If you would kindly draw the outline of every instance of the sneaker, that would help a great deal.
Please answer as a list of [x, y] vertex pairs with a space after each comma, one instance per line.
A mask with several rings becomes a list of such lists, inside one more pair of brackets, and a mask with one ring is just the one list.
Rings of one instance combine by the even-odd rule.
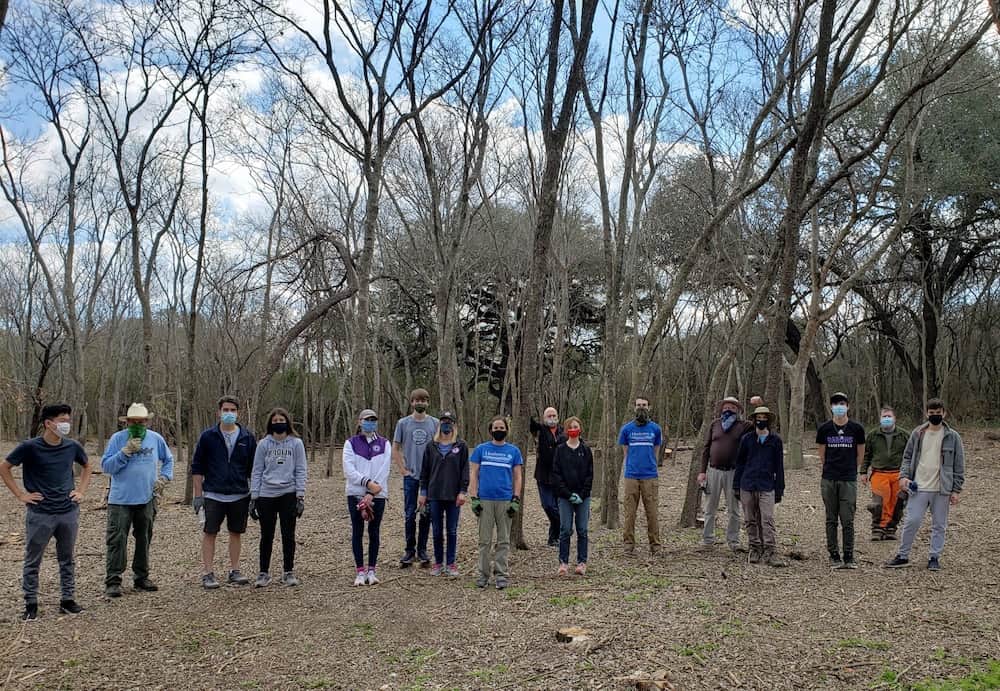
[[901, 568], [910, 566], [909, 560], [901, 557], [897, 555], [890, 561], [885, 563], [884, 566], [887, 568]]
[[419, 551], [417, 557], [420, 563], [420, 567], [427, 568], [431, 565], [431, 559], [426, 551]]
[[[214, 589], [218, 589], [221, 585], [216, 578], [214, 573], [209, 573], [202, 576], [202, 588], [209, 590]], [[115, 595], [111, 595], [112, 597], [116, 597]], [[120, 589], [119, 594], [120, 596]]]
[[237, 568], [229, 571], [227, 579], [227, 584], [240, 586], [249, 584], [249, 579], [245, 576]]
[[576, 565], [575, 570], [575, 574], [582, 576], [586, 574], [586, 562], [581, 562]]
[[860, 567], [853, 557], [853, 555], [845, 555], [841, 568], [851, 570], [856, 570]]
[[568, 574], [568, 564], [564, 563], [560, 563], [557, 573], [558, 576], [564, 576]]
[[158, 586], [148, 578], [135, 579], [133, 583], [134, 589], [149, 592], [154, 592], [158, 591]]
[[772, 550], [765, 555], [765, 563], [769, 566], [775, 568], [783, 568], [788, 566], [788, 562], [781, 558], [776, 551]]
[[72, 599], [60, 600], [59, 611], [64, 614], [75, 615], [79, 614], [85, 610]]
[[[106, 586], [104, 593], [106, 597], [113, 598], [118, 598], [122, 596], [121, 585], [116, 584]], [[204, 578], [203, 583], [204, 585]]]
[[477, 588], [485, 588], [488, 584], [489, 578], [485, 575], [481, 574], [477, 577], [476, 584], [475, 582]]
[[554, 538], [553, 537], [549, 537], [547, 542], [547, 546], [550, 547], [558, 547], [559, 543], [559, 539], [558, 537]]
[[33, 602], [31, 603], [26, 603], [24, 611], [21, 617], [21, 621], [33, 621], [38, 619], [38, 607], [37, 603]]
[[381, 580], [377, 577], [375, 568], [370, 567], [367, 572], [367, 585], [377, 585]]
[[356, 586], [365, 586], [367, 583], [367, 572], [362, 568], [358, 568], [356, 572], [356, 576], [353, 585]]
[[744, 547], [739, 543], [732, 543], [728, 545], [731, 552], [735, 554], [739, 554], [748, 553], [748, 548]]
[[271, 575], [267, 572], [260, 572], [258, 575], [254, 584], [255, 587], [260, 588], [266, 587], [270, 584], [272, 580]]
[[626, 544], [624, 547], [624, 555], [630, 556], [634, 554], [635, 550], [635, 544]]
[[928, 570], [933, 571], [939, 571], [941, 568], [940, 562], [938, 557], [930, 557], [927, 566]]
[[502, 576], [498, 576], [495, 580], [495, 586], [497, 590], [503, 590], [508, 587], [508, 579]]
[[297, 587], [300, 583], [299, 579], [296, 577], [293, 571], [287, 571], [283, 573], [281, 580], [282, 585], [289, 587]]
[[406, 550], [402, 556], [399, 561], [401, 567], [405, 568], [413, 564], [415, 560], [415, 552], [412, 550]]
[[697, 549], [700, 551], [710, 551], [714, 547], [715, 543], [711, 542], [700, 541], [697, 545]]
[[843, 563], [839, 554], [840, 553], [831, 553], [829, 557], [829, 566], [834, 569], [842, 568]]
[[883, 534], [883, 540], [888, 541], [893, 541], [897, 540], [897, 538], [894, 530], [892, 531], [886, 530]]
[[456, 564], [449, 564], [446, 569], [446, 575], [450, 577], [459, 577], [460, 573], [458, 569]]
[[435, 563], [430, 571], [430, 576], [441, 576], [443, 569], [443, 565], [439, 563]]

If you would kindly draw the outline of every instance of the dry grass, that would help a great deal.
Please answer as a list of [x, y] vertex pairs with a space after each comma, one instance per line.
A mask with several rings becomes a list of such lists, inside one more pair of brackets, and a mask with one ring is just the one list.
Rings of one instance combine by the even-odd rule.
[[[1000, 484], [999, 444], [978, 433], [967, 436], [968, 474], [964, 501], [952, 512], [942, 571], [934, 574], [922, 568], [928, 534], [925, 527], [915, 548], [916, 569], [888, 571], [877, 567], [892, 554], [894, 543], [868, 543], [865, 489], [858, 514], [860, 571], [831, 571], [826, 567], [817, 469], [791, 472], [777, 519], [783, 551], [800, 550], [807, 558], [781, 570], [746, 565], [723, 550], [696, 551], [697, 532], [675, 528], [686, 453], [665, 469], [660, 498], [665, 547], [658, 557], [623, 557], [619, 535], [592, 524], [590, 570], [586, 578], [555, 578], [556, 550], [540, 546], [512, 555], [513, 586], [505, 592], [474, 589], [475, 525], [470, 512], [462, 515], [459, 557], [461, 580], [434, 579], [421, 569], [399, 570], [395, 565], [402, 548], [401, 492], [396, 477], [384, 526], [380, 587], [353, 589], [348, 522], [341, 478], [311, 478], [297, 561], [302, 588], [200, 590], [198, 575], [198, 527], [190, 509], [170, 502], [157, 519], [153, 550], [153, 576], [162, 590], [149, 594], [131, 592], [116, 602], [102, 599], [104, 512], [95, 508], [106, 482], [98, 475], [85, 505], [78, 545], [78, 598], [88, 611], [77, 618], [59, 617], [57, 570], [51, 547], [42, 566], [39, 622], [19, 623], [23, 512], [5, 491], [0, 498], [0, 600], [3, 604], [0, 681], [3, 688], [279, 689], [624, 688], [630, 675], [651, 677], [662, 669], [676, 688], [905, 688], [922, 680], [969, 677], [1000, 656], [998, 488]], [[533, 546], [544, 540], [544, 530], [534, 488], [528, 488], [526, 526]], [[556, 642], [556, 630], [573, 624], [591, 630], [594, 638], [583, 646]], [[251, 524], [244, 549], [243, 570], [255, 574], [258, 530]], [[226, 545], [220, 537], [219, 571]], [[169, 491], [180, 495], [180, 480]]]

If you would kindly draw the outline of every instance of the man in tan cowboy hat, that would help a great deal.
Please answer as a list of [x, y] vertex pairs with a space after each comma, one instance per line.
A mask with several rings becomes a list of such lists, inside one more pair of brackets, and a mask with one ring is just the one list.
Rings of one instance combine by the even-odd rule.
[[753, 411], [754, 431], [745, 435], [741, 440], [738, 449], [733, 483], [737, 496], [742, 504], [750, 548], [749, 563], [763, 562], [775, 567], [782, 567], [788, 565], [778, 556], [774, 515], [775, 505], [781, 502], [785, 487], [783, 461], [783, 443], [780, 437], [770, 429], [773, 422], [773, 415], [769, 408], [760, 405]]
[[132, 567], [134, 590], [157, 591], [157, 586], [149, 579], [149, 550], [156, 511], [156, 495], [162, 495], [163, 488], [173, 475], [173, 457], [163, 437], [146, 427], [151, 415], [143, 403], [133, 403], [119, 420], [125, 423], [126, 427], [112, 435], [102, 458], [102, 471], [111, 477], [107, 517], [106, 540], [107, 547], [105, 593], [109, 597], [116, 598], [122, 595], [121, 583], [127, 560], [127, 544], [129, 531], [134, 527], [135, 545]]
[[701, 471], [697, 478], [699, 485], [705, 489], [707, 496], [704, 527], [701, 545], [710, 548], [715, 542], [715, 530], [716, 516], [721, 496], [725, 494], [728, 519], [726, 531], [726, 542], [733, 552], [739, 552], [740, 542], [739, 505], [734, 497], [733, 476], [735, 471], [736, 455], [741, 437], [754, 429], [753, 423], [741, 419], [742, 406], [736, 397], [727, 397], [718, 403], [718, 416], [713, 422], [706, 436], [702, 457]]

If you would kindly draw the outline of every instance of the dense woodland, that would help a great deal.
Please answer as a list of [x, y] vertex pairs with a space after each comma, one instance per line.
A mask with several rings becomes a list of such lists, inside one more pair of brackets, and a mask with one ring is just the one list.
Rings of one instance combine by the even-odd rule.
[[[802, 462], [802, 431], [826, 415], [826, 398], [833, 389], [850, 393], [856, 418], [869, 423], [886, 402], [914, 421], [927, 397], [941, 395], [966, 425], [996, 419], [1000, 388], [1000, 64], [997, 28], [980, 0], [804, 0], [800, 2], [675, 0], [508, 2], [497, 0], [375, 2], [187, 0], [169, 3], [12, 0], [0, 33], [0, 435], [16, 439], [33, 433], [42, 402], [65, 399], [75, 405], [78, 437], [105, 440], [130, 401], [145, 401], [185, 462], [190, 439], [214, 419], [216, 397], [231, 392], [247, 402], [243, 419], [253, 427], [273, 404], [291, 409], [319, 474], [340, 460], [333, 447], [353, 430], [358, 409], [372, 404], [388, 428], [406, 409], [409, 389], [426, 386], [439, 406], [458, 410], [465, 438], [479, 441], [491, 414], [510, 413], [520, 442], [527, 443], [527, 418], [548, 403], [584, 419], [586, 435], [599, 450], [609, 449], [636, 393], [651, 397], [655, 419], [669, 422], [671, 439], [697, 440], [719, 396], [761, 394], [778, 411], [791, 465]], [[621, 457], [603, 453], [602, 492], [616, 498]], [[616, 526], [618, 501], [605, 501], [600, 520]]]

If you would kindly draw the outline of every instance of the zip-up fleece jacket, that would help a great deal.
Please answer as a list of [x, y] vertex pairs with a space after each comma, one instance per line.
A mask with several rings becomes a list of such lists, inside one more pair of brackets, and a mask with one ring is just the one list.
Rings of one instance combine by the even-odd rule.
[[375, 434], [370, 440], [363, 434], [358, 434], [348, 439], [343, 448], [343, 467], [345, 478], [345, 491], [347, 496], [362, 497], [368, 493], [367, 483], [373, 480], [383, 488], [376, 498], [388, 499], [388, 483], [391, 459], [391, 445], [388, 439]]
[[[941, 449], [940, 494], [960, 493], [963, 489], [965, 464], [964, 459], [964, 449], [960, 434], [943, 422], [944, 432]], [[900, 481], [911, 479], [916, 476], [916, 471], [920, 461], [923, 437], [930, 423], [924, 423], [915, 429], [910, 436], [903, 454], [903, 461], [900, 470]]]
[[218, 424], [203, 431], [193, 453], [190, 474], [204, 476], [203, 487], [205, 491], [221, 494], [249, 494], [249, 480], [253, 466], [254, 457], [257, 444], [254, 435], [241, 425], [238, 425], [238, 435], [231, 454]]
[[762, 443], [758, 440], [757, 432], [749, 432], [742, 437], [738, 448], [734, 478], [734, 489], [738, 491], [759, 492], [774, 491], [776, 503], [781, 500], [785, 487], [783, 460], [783, 443], [781, 437], [771, 431]]
[[868, 432], [866, 438], [864, 461], [859, 473], [867, 473], [869, 469], [885, 471], [895, 471], [900, 468], [910, 432], [898, 427], [890, 434], [886, 433], [878, 426]]
[[435, 501], [455, 501], [458, 494], [467, 492], [469, 483], [469, 451], [466, 443], [462, 440], [457, 440], [447, 455], [443, 455], [435, 442], [431, 441], [425, 447], [421, 470], [419, 491], [421, 495]]
[[567, 499], [575, 492], [582, 500], [591, 496], [593, 480], [593, 458], [591, 449], [582, 441], [576, 449], [572, 449], [565, 443], [559, 445], [556, 449], [551, 478], [558, 497]]
[[267, 434], [257, 445], [254, 460], [250, 488], [251, 496], [255, 499], [259, 497], [272, 498], [282, 496], [293, 492], [299, 497], [304, 497], [306, 488], [307, 468], [307, 460], [303, 442], [300, 438], [290, 435], [279, 441]]

